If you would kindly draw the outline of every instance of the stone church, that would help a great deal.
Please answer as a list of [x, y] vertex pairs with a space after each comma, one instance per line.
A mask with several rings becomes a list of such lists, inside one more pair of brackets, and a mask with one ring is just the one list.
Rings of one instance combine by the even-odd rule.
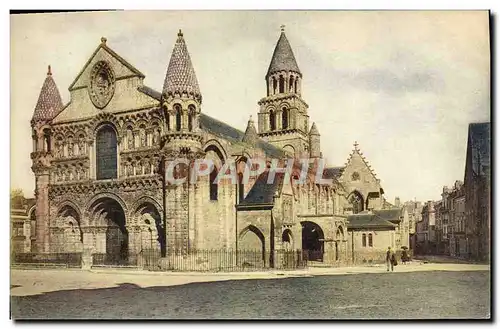
[[[385, 238], [377, 243], [377, 231], [394, 235], [399, 224], [375, 215], [372, 211], [388, 207], [381, 184], [356, 143], [345, 166], [323, 168], [323, 178], [333, 180], [330, 184], [318, 185], [310, 171], [304, 184], [293, 184], [297, 175], [277, 175], [272, 184], [268, 184], [269, 167], [259, 176], [245, 182], [241, 179], [245, 165], [251, 158], [263, 158], [269, 164], [274, 158], [279, 160], [307, 158], [316, 165], [322, 157], [319, 128], [310, 120], [307, 103], [302, 97], [302, 75], [283, 28], [266, 73], [263, 98], [258, 101], [257, 124], [250, 118], [244, 132], [208, 115], [212, 111], [202, 107], [203, 98], [183, 33], [179, 31], [166, 72], [163, 88], [158, 91], [143, 84], [145, 75], [108, 46], [106, 38], [102, 40], [69, 87], [70, 101], [63, 105], [50, 66], [31, 120], [33, 141], [32, 169], [36, 177], [36, 220], [33, 253], [84, 252], [103, 254], [118, 261], [147, 250], [156, 250], [165, 258], [173, 251], [189, 254], [193, 250], [213, 249], [224, 250], [261, 250], [263, 264], [273, 266], [275, 250], [306, 250], [309, 259], [332, 264], [350, 262], [359, 248], [396, 245]], [[198, 178], [197, 183], [169, 184], [165, 176], [170, 164], [180, 157], [194, 161], [208, 158], [215, 164], [212, 173]], [[236, 182], [229, 179], [213, 184], [217, 173], [227, 161], [234, 161], [239, 176]], [[350, 227], [350, 215], [355, 216]], [[365, 242], [367, 233], [371, 242]]]

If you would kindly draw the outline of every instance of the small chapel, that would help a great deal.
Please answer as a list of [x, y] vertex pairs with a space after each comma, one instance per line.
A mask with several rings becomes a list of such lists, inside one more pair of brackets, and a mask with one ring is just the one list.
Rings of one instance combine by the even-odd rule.
[[[306, 158], [314, 162], [322, 158], [320, 131], [309, 115], [307, 102], [302, 98], [302, 80], [308, 77], [300, 70], [283, 27], [263, 80], [263, 97], [257, 101], [258, 111], [241, 130], [212, 116], [213, 109], [203, 107], [203, 97], [183, 32], [179, 30], [166, 70], [163, 86], [153, 88], [144, 84], [145, 74], [114, 51], [103, 37], [69, 87], [70, 101], [64, 105], [52, 71], [50, 65], [31, 121], [33, 143], [32, 168], [36, 178], [33, 237], [32, 252], [40, 254], [78, 252], [102, 255], [118, 263], [151, 249], [167, 259], [174, 254], [188, 255], [195, 250], [259, 250], [263, 266], [276, 267], [281, 260], [275, 254], [280, 251], [299, 251], [310, 261], [334, 265], [360, 262], [383, 257], [388, 246], [400, 248], [404, 228], [403, 209], [386, 202], [380, 181], [356, 143], [344, 166], [325, 166], [321, 175], [333, 183], [325, 185], [317, 184], [313, 175], [308, 175], [304, 184], [293, 184], [296, 176], [278, 175], [272, 184], [268, 184], [269, 169], [245, 183], [241, 172], [250, 158], [262, 158], [267, 161]], [[189, 160], [210, 159], [214, 164], [213, 171], [193, 184], [168, 184], [165, 175], [169, 164], [180, 156]], [[228, 180], [213, 184], [218, 172], [227, 161], [235, 161], [239, 179], [235, 182]]]

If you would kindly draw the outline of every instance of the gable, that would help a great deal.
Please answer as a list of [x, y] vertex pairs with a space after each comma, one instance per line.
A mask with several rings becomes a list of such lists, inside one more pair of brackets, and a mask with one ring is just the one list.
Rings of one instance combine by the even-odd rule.
[[[92, 55], [69, 88], [71, 97], [70, 101], [65, 107], [53, 120], [54, 123], [73, 121], [90, 118], [102, 112], [111, 112], [113, 113], [150, 108], [159, 104], [156, 94], [149, 93], [150, 89], [143, 85], [144, 75], [121, 57], [105, 45], [101, 44]], [[95, 73], [92, 73], [95, 65], [104, 61], [113, 77], [113, 90], [109, 95], [109, 100], [106, 101], [103, 106], [97, 107], [96, 103], [91, 98], [91, 79], [95, 77]]]
[[76, 89], [87, 87], [89, 83], [91, 71], [94, 64], [100, 61], [107, 61], [110, 65], [114, 72], [116, 80], [134, 76], [144, 78], [144, 75], [115, 52], [103, 44], [100, 44], [84, 66], [73, 82], [69, 87], [70, 92]]

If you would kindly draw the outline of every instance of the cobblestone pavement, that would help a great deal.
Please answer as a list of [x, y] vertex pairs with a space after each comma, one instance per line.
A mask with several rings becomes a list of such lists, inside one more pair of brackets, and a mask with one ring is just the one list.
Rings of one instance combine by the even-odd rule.
[[[337, 271], [336, 275], [319, 275], [294, 273], [295, 277], [281, 276], [277, 273], [266, 273], [203, 275], [168, 274], [158, 275], [125, 273], [93, 273], [78, 271], [13, 271], [11, 306], [13, 319], [120, 319], [124, 318], [147, 319], [363, 319], [395, 319], [488, 318], [490, 314], [490, 272], [478, 269], [459, 271], [438, 271], [431, 269], [411, 272], [409, 265], [405, 272], [398, 266], [399, 272], [388, 273], [382, 268], [364, 268], [365, 273], [361, 272], [362, 268], [350, 268], [351, 275]], [[51, 283], [59, 290], [31, 296], [15, 296], [20, 291], [41, 287], [46, 291]], [[199, 282], [203, 278], [217, 282]], [[193, 280], [199, 283], [182, 284]], [[23, 284], [33, 286], [28, 289]]]

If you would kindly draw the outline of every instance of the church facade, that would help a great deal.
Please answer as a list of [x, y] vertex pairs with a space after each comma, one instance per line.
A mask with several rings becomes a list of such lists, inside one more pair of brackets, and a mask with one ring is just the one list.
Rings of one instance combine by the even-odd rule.
[[[356, 144], [344, 167], [323, 167], [318, 127], [310, 121], [307, 102], [301, 97], [303, 77], [283, 29], [265, 76], [266, 95], [258, 102], [257, 125], [251, 117], [244, 132], [208, 115], [210, 111], [202, 107], [202, 95], [183, 33], [178, 33], [161, 92], [143, 85], [145, 75], [110, 48], [104, 37], [69, 87], [70, 101], [64, 105], [49, 67], [31, 122], [33, 145], [31, 156], [36, 180], [36, 227], [32, 251], [37, 253], [82, 252], [103, 254], [118, 261], [147, 250], [156, 250], [166, 259], [173, 251], [189, 254], [191, 250], [210, 249], [237, 250], [261, 250], [263, 263], [273, 267], [275, 250], [303, 250], [309, 252], [308, 259], [335, 264], [347, 263], [353, 259], [354, 245], [369, 248], [361, 239], [374, 229], [372, 221], [360, 220], [349, 227], [349, 216], [368, 214], [387, 207], [380, 182]], [[166, 177], [173, 171], [177, 178], [189, 178], [200, 160], [209, 160], [214, 166], [192, 184], [190, 179], [174, 184]], [[393, 236], [399, 223], [388, 222], [375, 214], [377, 222], [384, 222], [377, 230], [387, 232], [389, 239], [382, 234], [377, 244], [396, 247]], [[271, 182], [272, 163], [284, 164], [293, 162], [291, 175], [277, 174]], [[252, 159], [261, 159], [267, 166], [257, 175], [244, 180], [245, 170], [252, 169]], [[237, 179], [216, 179], [228, 164], [234, 164]], [[304, 166], [299, 160], [305, 158], [311, 163], [302, 183], [297, 183]], [[327, 184], [317, 184], [318, 176], [331, 181]]]

